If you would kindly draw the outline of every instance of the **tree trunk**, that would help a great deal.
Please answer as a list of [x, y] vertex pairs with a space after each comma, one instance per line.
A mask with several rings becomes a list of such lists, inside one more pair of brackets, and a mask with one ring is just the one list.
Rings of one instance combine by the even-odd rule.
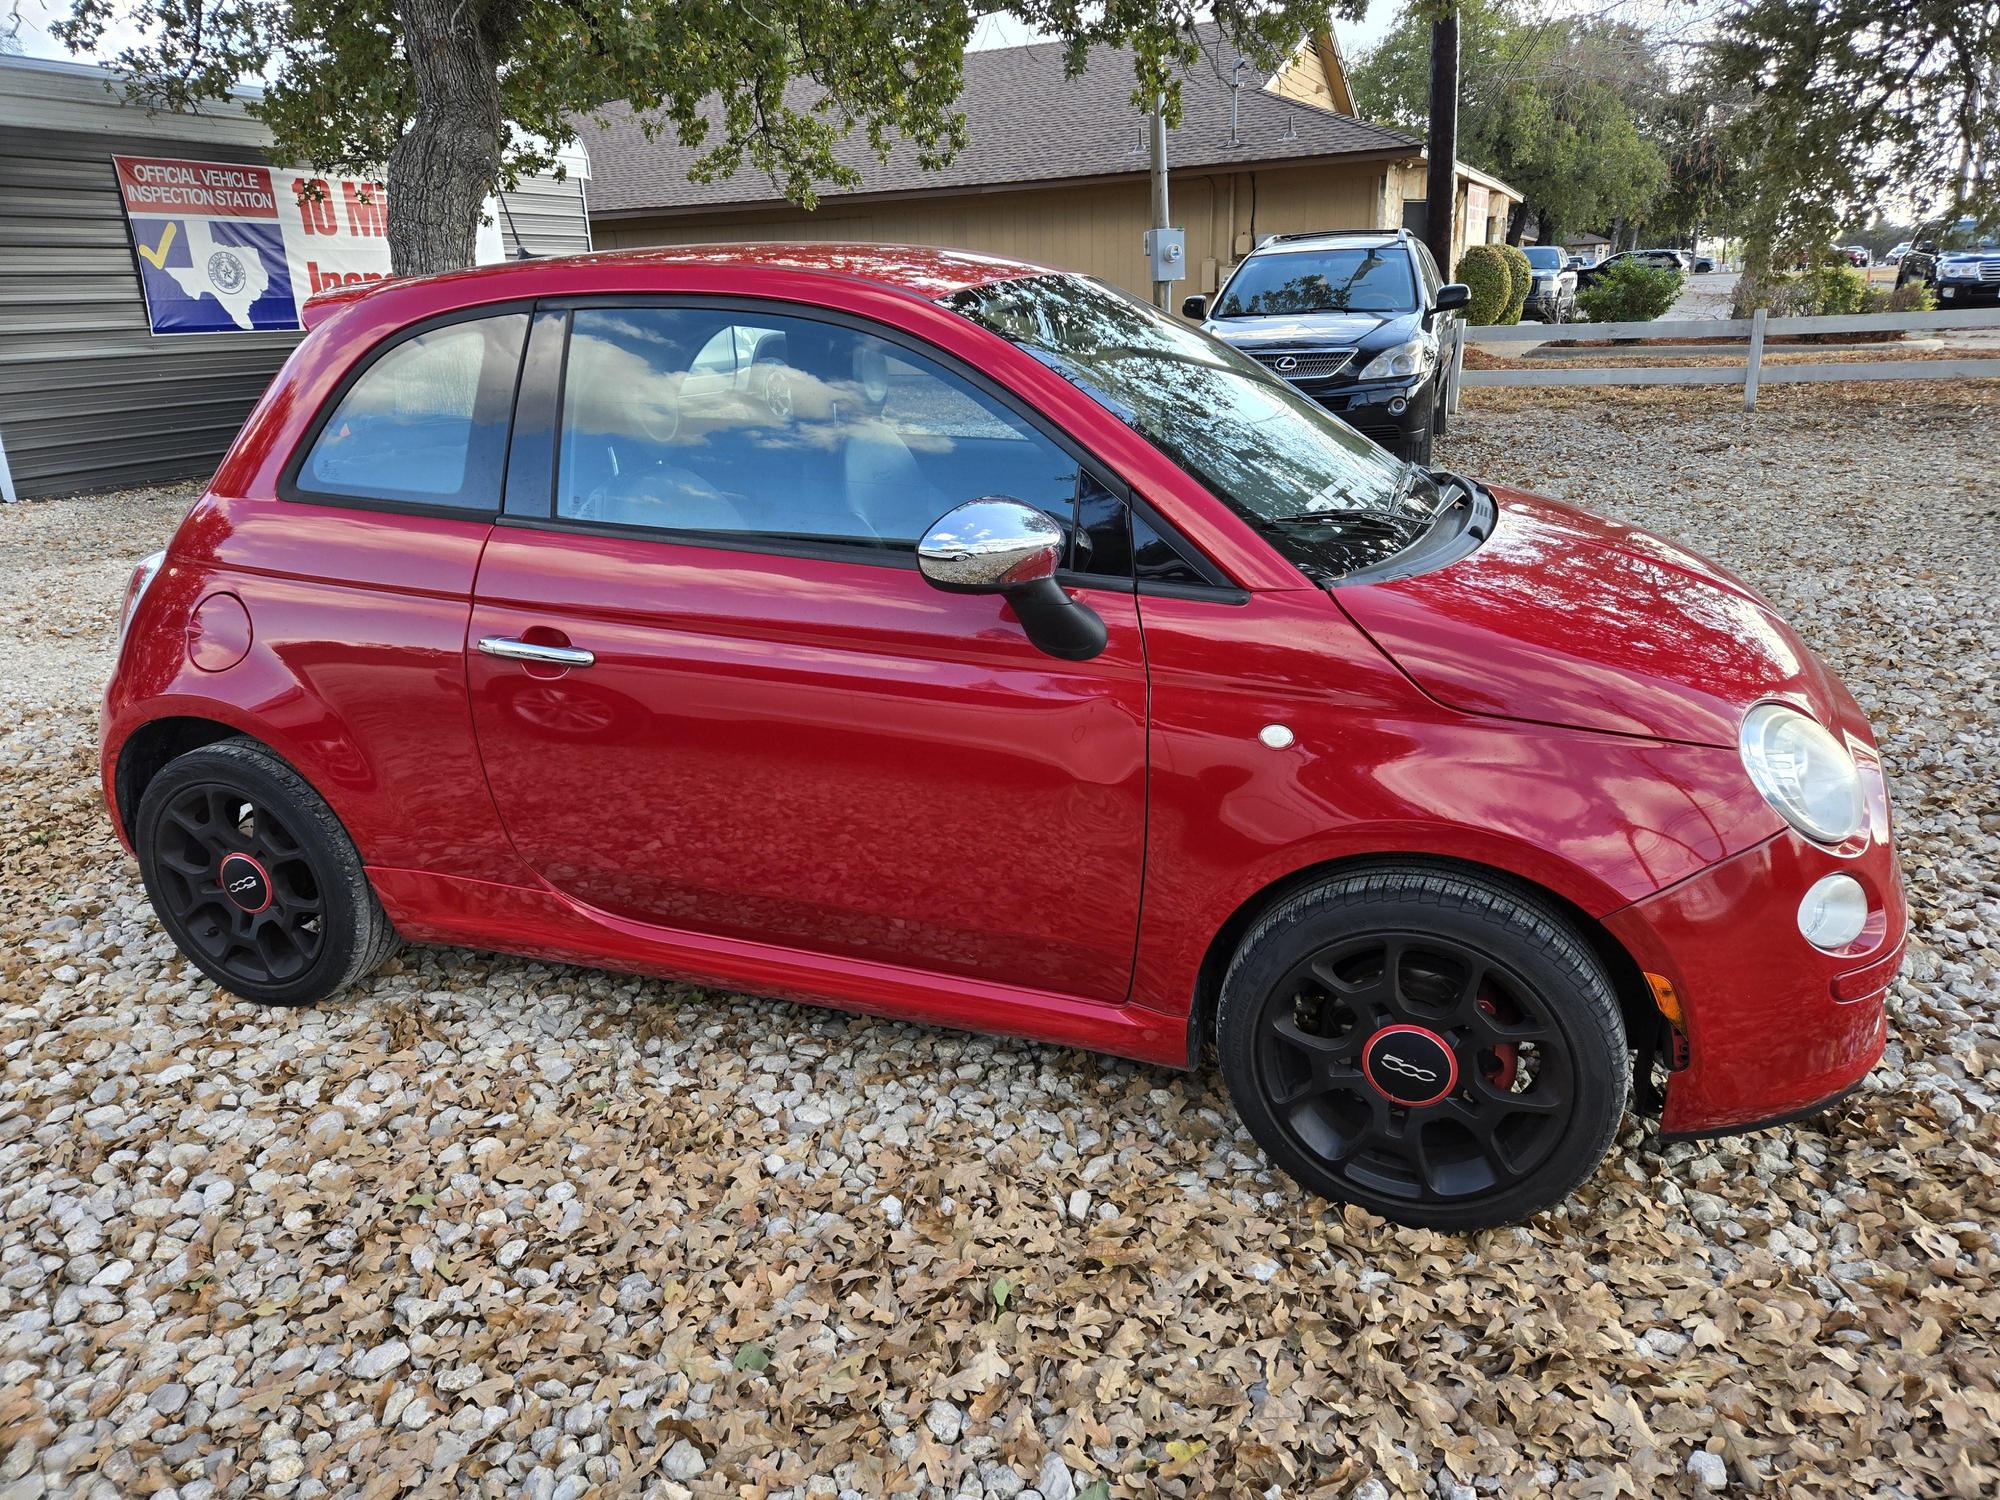
[[387, 166], [387, 228], [394, 274], [421, 275], [472, 265], [482, 205], [498, 184], [505, 135], [494, 50], [470, 0], [399, 0], [404, 38], [419, 101], [415, 120], [392, 151]]
[[1426, 242], [1447, 281], [1452, 277], [1456, 184], [1455, 168], [1460, 49], [1458, 12], [1455, 3], [1431, 27], [1431, 72], [1429, 106]]
[[[1505, 243], [1511, 246], [1519, 247], [1524, 235], [1526, 222], [1530, 211], [1528, 203], [1524, 200], [1515, 204], [1510, 211]], [[1546, 232], [1546, 226], [1539, 226], [1543, 231], [1540, 236], [1542, 242], [1546, 243], [1549, 237]]]

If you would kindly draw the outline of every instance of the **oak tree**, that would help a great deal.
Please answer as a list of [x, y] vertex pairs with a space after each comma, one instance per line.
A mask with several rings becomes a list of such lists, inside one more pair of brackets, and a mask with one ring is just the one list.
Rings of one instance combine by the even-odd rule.
[[136, 97], [165, 108], [192, 109], [245, 81], [263, 84], [252, 110], [271, 127], [276, 153], [325, 171], [386, 172], [391, 263], [403, 275], [469, 265], [484, 199], [521, 175], [550, 167], [580, 117], [625, 100], [651, 131], [674, 130], [688, 147], [705, 147], [692, 171], [707, 181], [747, 167], [768, 174], [789, 197], [810, 207], [818, 186], [856, 180], [836, 149], [852, 134], [881, 154], [899, 137], [914, 144], [924, 165], [942, 165], [964, 142], [965, 122], [956, 109], [965, 49], [983, 15], [1003, 12], [1066, 44], [1069, 69], [1080, 70], [1090, 47], [1110, 43], [1132, 51], [1134, 106], [1178, 116], [1178, 77], [1199, 58], [1195, 23], [1212, 15], [1230, 41], [1268, 62], [1333, 14], [1358, 15], [1366, 0], [1109, 0], [1085, 8], [1070, 0], [435, 0], [345, 0], [333, 5], [274, 0], [70, 0], [71, 12], [54, 30], [72, 49], [98, 49], [108, 32], [139, 38], [115, 53]]

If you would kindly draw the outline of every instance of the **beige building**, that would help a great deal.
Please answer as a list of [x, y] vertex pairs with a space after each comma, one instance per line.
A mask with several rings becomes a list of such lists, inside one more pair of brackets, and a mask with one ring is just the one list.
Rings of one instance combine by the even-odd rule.
[[[848, 160], [862, 178], [855, 187], [825, 190], [810, 214], [783, 200], [767, 179], [748, 171], [714, 184], [690, 183], [687, 170], [699, 153], [680, 146], [671, 128], [649, 143], [628, 110], [580, 128], [593, 165], [589, 219], [599, 248], [746, 240], [844, 240], [928, 243], [1018, 257], [1095, 274], [1144, 296], [1150, 285], [1142, 235], [1151, 222], [1145, 120], [1133, 107], [1130, 56], [1099, 48], [1077, 78], [1064, 77], [1060, 46], [1042, 44], [970, 53], [965, 64], [966, 147], [942, 170], [924, 171], [907, 145], [897, 145], [885, 163], [851, 142]], [[1325, 32], [1302, 43], [1275, 74], [1258, 70], [1205, 27], [1203, 58], [1183, 79], [1183, 123], [1169, 133], [1170, 221], [1186, 231], [1188, 276], [1176, 293], [1212, 292], [1234, 262], [1267, 235], [1319, 229], [1423, 227], [1428, 163], [1420, 140], [1358, 119], [1337, 46]], [[1502, 240], [1516, 193], [1497, 179], [1460, 164], [1455, 246]]]

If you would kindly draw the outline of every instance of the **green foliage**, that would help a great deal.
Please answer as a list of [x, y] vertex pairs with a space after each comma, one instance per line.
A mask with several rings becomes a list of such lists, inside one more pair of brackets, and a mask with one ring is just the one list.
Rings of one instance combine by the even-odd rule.
[[1467, 323], [1481, 327], [1502, 322], [1513, 294], [1512, 273], [1500, 247], [1489, 245], [1473, 245], [1463, 251], [1454, 278], [1469, 287], [1471, 298], [1464, 312]]
[[1797, 284], [1804, 288], [1813, 316], [1849, 315], [1861, 312], [1865, 306], [1868, 290], [1868, 279], [1859, 269], [1847, 264], [1827, 263], [1804, 273]]
[[1869, 287], [1864, 311], [1871, 313], [1929, 312], [1936, 310], [1938, 304], [1933, 289], [1927, 284], [1920, 281], [1913, 281], [1902, 286], [1891, 288]]
[[1866, 276], [1855, 267], [1835, 262], [1794, 274], [1768, 272], [1740, 275], [1732, 300], [1731, 317], [1748, 318], [1758, 307], [1766, 308], [1773, 317], [1847, 315], [1866, 312], [1930, 311], [1936, 306], [1929, 288], [1920, 282], [1898, 289], [1872, 288]]
[[1210, 17], [1260, 64], [1272, 64], [1310, 28], [1362, 12], [1364, 0], [1110, 0], [1084, 8], [1062, 0], [766, 0], [753, 4], [631, 4], [626, 0], [352, 0], [333, 6], [280, 0], [68, 0], [70, 16], [51, 29], [74, 50], [93, 50], [110, 35], [125, 43], [112, 60], [133, 75], [134, 96], [176, 110], [223, 98], [240, 79], [261, 79], [266, 93], [249, 107], [273, 130], [275, 157], [328, 171], [387, 172], [390, 239], [399, 271], [437, 268], [407, 261], [469, 259], [479, 200], [496, 186], [553, 166], [555, 148], [575, 138], [573, 121], [627, 102], [649, 135], [672, 130], [688, 148], [704, 148], [691, 175], [708, 182], [750, 167], [808, 208], [822, 185], [852, 185], [859, 174], [836, 153], [853, 136], [883, 157], [900, 138], [924, 166], [940, 166], [965, 144], [965, 121], [957, 109], [965, 46], [983, 15], [1005, 12], [1064, 44], [1068, 69], [1080, 71], [1090, 47], [1110, 44], [1132, 51], [1134, 111], [1163, 98], [1169, 123], [1179, 123], [1179, 77], [1203, 61], [1193, 28]]
[[[1461, 90], [1458, 155], [1470, 164], [1496, 173], [1520, 190], [1542, 219], [1544, 242], [1559, 242], [1563, 232], [1641, 215], [1666, 186], [1667, 164], [1641, 110], [1672, 87], [1635, 27], [1539, 13], [1519, 0], [1465, 0], [1460, 4]], [[1429, 13], [1420, 5], [1407, 5], [1395, 26], [1351, 73], [1359, 104], [1383, 123], [1422, 133], [1428, 117]]]
[[1577, 302], [1585, 320], [1595, 322], [1648, 321], [1659, 317], [1669, 310], [1681, 292], [1684, 277], [1680, 271], [1663, 267], [1650, 267], [1628, 262], [1609, 268], [1579, 292]]
[[1969, 212], [1988, 229], [2000, 224], [2000, 174], [1992, 171], [1993, 145], [2000, 134], [2000, 29], [1991, 3], [1912, 4], [1905, 0], [1744, 0], [1721, 18], [1712, 52], [1717, 83], [1747, 91], [1749, 103], [1729, 133], [1748, 167], [1743, 219], [1753, 265], [1815, 251], [1830, 242], [1841, 220], [1886, 201], [1944, 208], [1945, 219]]
[[1533, 284], [1533, 274], [1531, 264], [1523, 251], [1512, 245], [1497, 246], [1505, 260], [1511, 281], [1511, 287], [1506, 308], [1500, 321], [1510, 325], [1519, 324], [1526, 301]]

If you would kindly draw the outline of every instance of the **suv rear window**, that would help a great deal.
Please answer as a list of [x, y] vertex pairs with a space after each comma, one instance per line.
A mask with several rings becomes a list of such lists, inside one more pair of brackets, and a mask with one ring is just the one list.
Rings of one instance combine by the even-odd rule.
[[513, 313], [447, 323], [402, 339], [377, 356], [349, 386], [298, 468], [293, 488], [307, 496], [386, 501], [445, 509], [498, 510], [516, 375], [529, 315]]
[[1409, 255], [1399, 244], [1382, 246], [1269, 253], [1250, 257], [1236, 270], [1213, 313], [1218, 318], [1329, 312], [1405, 313], [1417, 308]]

